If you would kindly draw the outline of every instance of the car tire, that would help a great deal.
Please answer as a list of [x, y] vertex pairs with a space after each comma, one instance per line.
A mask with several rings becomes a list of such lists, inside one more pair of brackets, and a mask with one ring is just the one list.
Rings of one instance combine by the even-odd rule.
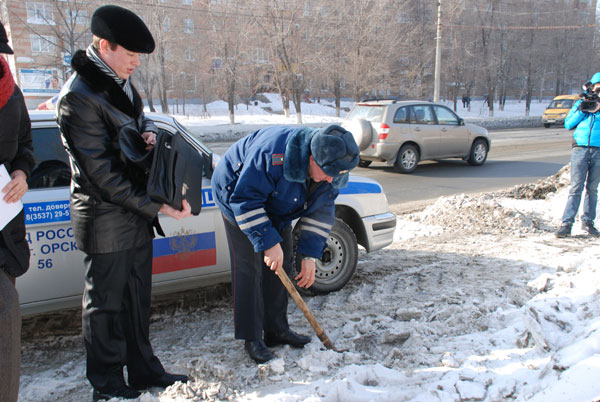
[[[303, 288], [296, 288], [302, 293], [308, 295], [324, 294], [342, 289], [348, 283], [355, 273], [357, 264], [358, 250], [356, 236], [350, 227], [340, 219], [336, 218], [327, 241], [326, 247], [321, 259], [317, 261], [316, 266], [315, 281], [311, 287], [307, 289]], [[295, 252], [294, 275], [295, 277], [300, 271], [303, 256]]]
[[543, 124], [545, 128], [550, 128], [551, 126], [551, 124], [549, 123], [545, 123]]
[[397, 171], [404, 174], [408, 174], [413, 172], [416, 168], [418, 164], [419, 160], [419, 153], [417, 147], [411, 144], [407, 144], [402, 146], [397, 156], [394, 166]]
[[356, 119], [344, 124], [347, 130], [351, 132], [354, 138], [356, 143], [361, 151], [366, 150], [372, 140], [372, 129], [371, 124], [368, 120], [362, 119]]
[[487, 158], [488, 154], [488, 145], [486, 141], [482, 139], [476, 139], [472, 145], [468, 160], [468, 164], [475, 166], [480, 166], [484, 164]]
[[365, 168], [371, 165], [372, 161], [360, 159], [358, 165], [360, 167]]

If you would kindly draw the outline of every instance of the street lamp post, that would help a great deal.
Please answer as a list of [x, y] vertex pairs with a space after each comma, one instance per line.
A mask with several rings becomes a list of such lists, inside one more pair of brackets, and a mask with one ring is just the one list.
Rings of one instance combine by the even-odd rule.
[[440, 75], [441, 53], [441, 0], [437, 0], [437, 21], [436, 44], [435, 60], [434, 83], [434, 94], [433, 98], [434, 102], [438, 102], [440, 93]]

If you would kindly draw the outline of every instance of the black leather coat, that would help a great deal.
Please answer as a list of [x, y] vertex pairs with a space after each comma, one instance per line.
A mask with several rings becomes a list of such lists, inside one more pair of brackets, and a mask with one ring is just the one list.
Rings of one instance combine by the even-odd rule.
[[76, 72], [62, 90], [57, 103], [57, 115], [63, 142], [69, 153], [72, 173], [71, 194], [71, 215], [77, 247], [88, 254], [123, 251], [140, 245], [154, 237], [152, 224], [162, 204], [151, 201], [146, 191], [147, 174], [144, 169], [132, 163], [124, 156], [121, 148], [124, 140], [136, 142], [143, 150], [144, 144], [140, 134], [146, 131], [158, 132], [153, 122], [145, 118], [141, 99], [135, 88], [133, 104], [114, 80], [103, 73], [89, 60], [84, 51], [79, 50], [73, 57], [72, 66]]

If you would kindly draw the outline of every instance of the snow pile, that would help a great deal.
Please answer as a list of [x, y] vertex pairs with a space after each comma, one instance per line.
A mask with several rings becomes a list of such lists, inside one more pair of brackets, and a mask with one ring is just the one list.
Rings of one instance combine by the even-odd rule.
[[[233, 339], [231, 298], [227, 297], [182, 308], [175, 300], [171, 310], [156, 313], [152, 318], [151, 338], [156, 352], [169, 371], [190, 373], [192, 380], [189, 384], [177, 384], [165, 390], [149, 390], [139, 400], [144, 402], [189, 401], [410, 401], [414, 402], [499, 401], [578, 402], [600, 400], [600, 382], [596, 381], [600, 360], [600, 240], [575, 231], [573, 237], [557, 239], [551, 230], [559, 223], [568, 189], [562, 186], [565, 172], [527, 188], [554, 186], [555, 191], [529, 191], [522, 187], [485, 195], [444, 197], [422, 211], [399, 216], [394, 243], [384, 250], [368, 254], [361, 250], [355, 278], [340, 292], [305, 298], [310, 308], [337, 348], [348, 350], [340, 354], [323, 348], [299, 309], [290, 300], [289, 319], [292, 329], [312, 335], [312, 342], [302, 349], [275, 347], [276, 359], [264, 365], [255, 365], [243, 350], [242, 342]], [[51, 401], [74, 402], [89, 399], [91, 390], [85, 379], [85, 357], [80, 334], [32, 339], [23, 345], [21, 401]]]

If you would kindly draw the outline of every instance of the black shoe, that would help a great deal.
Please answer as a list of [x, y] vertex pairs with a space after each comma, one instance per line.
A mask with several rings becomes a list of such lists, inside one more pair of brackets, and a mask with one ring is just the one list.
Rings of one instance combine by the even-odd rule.
[[256, 340], [254, 341], [245, 341], [245, 349], [253, 360], [257, 363], [261, 364], [266, 362], [274, 358], [274, 354], [270, 351], [262, 340]]
[[593, 223], [589, 221], [585, 221], [583, 222], [582, 223], [582, 229], [586, 231], [591, 236], [597, 237], [600, 236], [600, 232], [595, 228]]
[[558, 238], [562, 238], [570, 236], [572, 227], [572, 225], [568, 224], [562, 224], [558, 230], [556, 231], [555, 236]]
[[306, 344], [310, 342], [311, 338], [307, 336], [298, 334], [289, 329], [277, 332], [265, 332], [265, 345], [270, 346], [282, 345], [287, 344], [293, 347], [300, 348]]
[[172, 385], [177, 382], [187, 383], [189, 380], [188, 376], [179, 374], [173, 374], [165, 372], [164, 374], [159, 377], [155, 378], [138, 380], [134, 381], [130, 381], [130, 385], [133, 389], [137, 390], [141, 390], [150, 388], [155, 387], [166, 388]]
[[117, 389], [113, 390], [109, 390], [103, 391], [96, 389], [93, 390], [93, 401], [109, 400], [113, 398], [132, 399], [138, 398], [141, 394], [137, 391], [124, 385]]

